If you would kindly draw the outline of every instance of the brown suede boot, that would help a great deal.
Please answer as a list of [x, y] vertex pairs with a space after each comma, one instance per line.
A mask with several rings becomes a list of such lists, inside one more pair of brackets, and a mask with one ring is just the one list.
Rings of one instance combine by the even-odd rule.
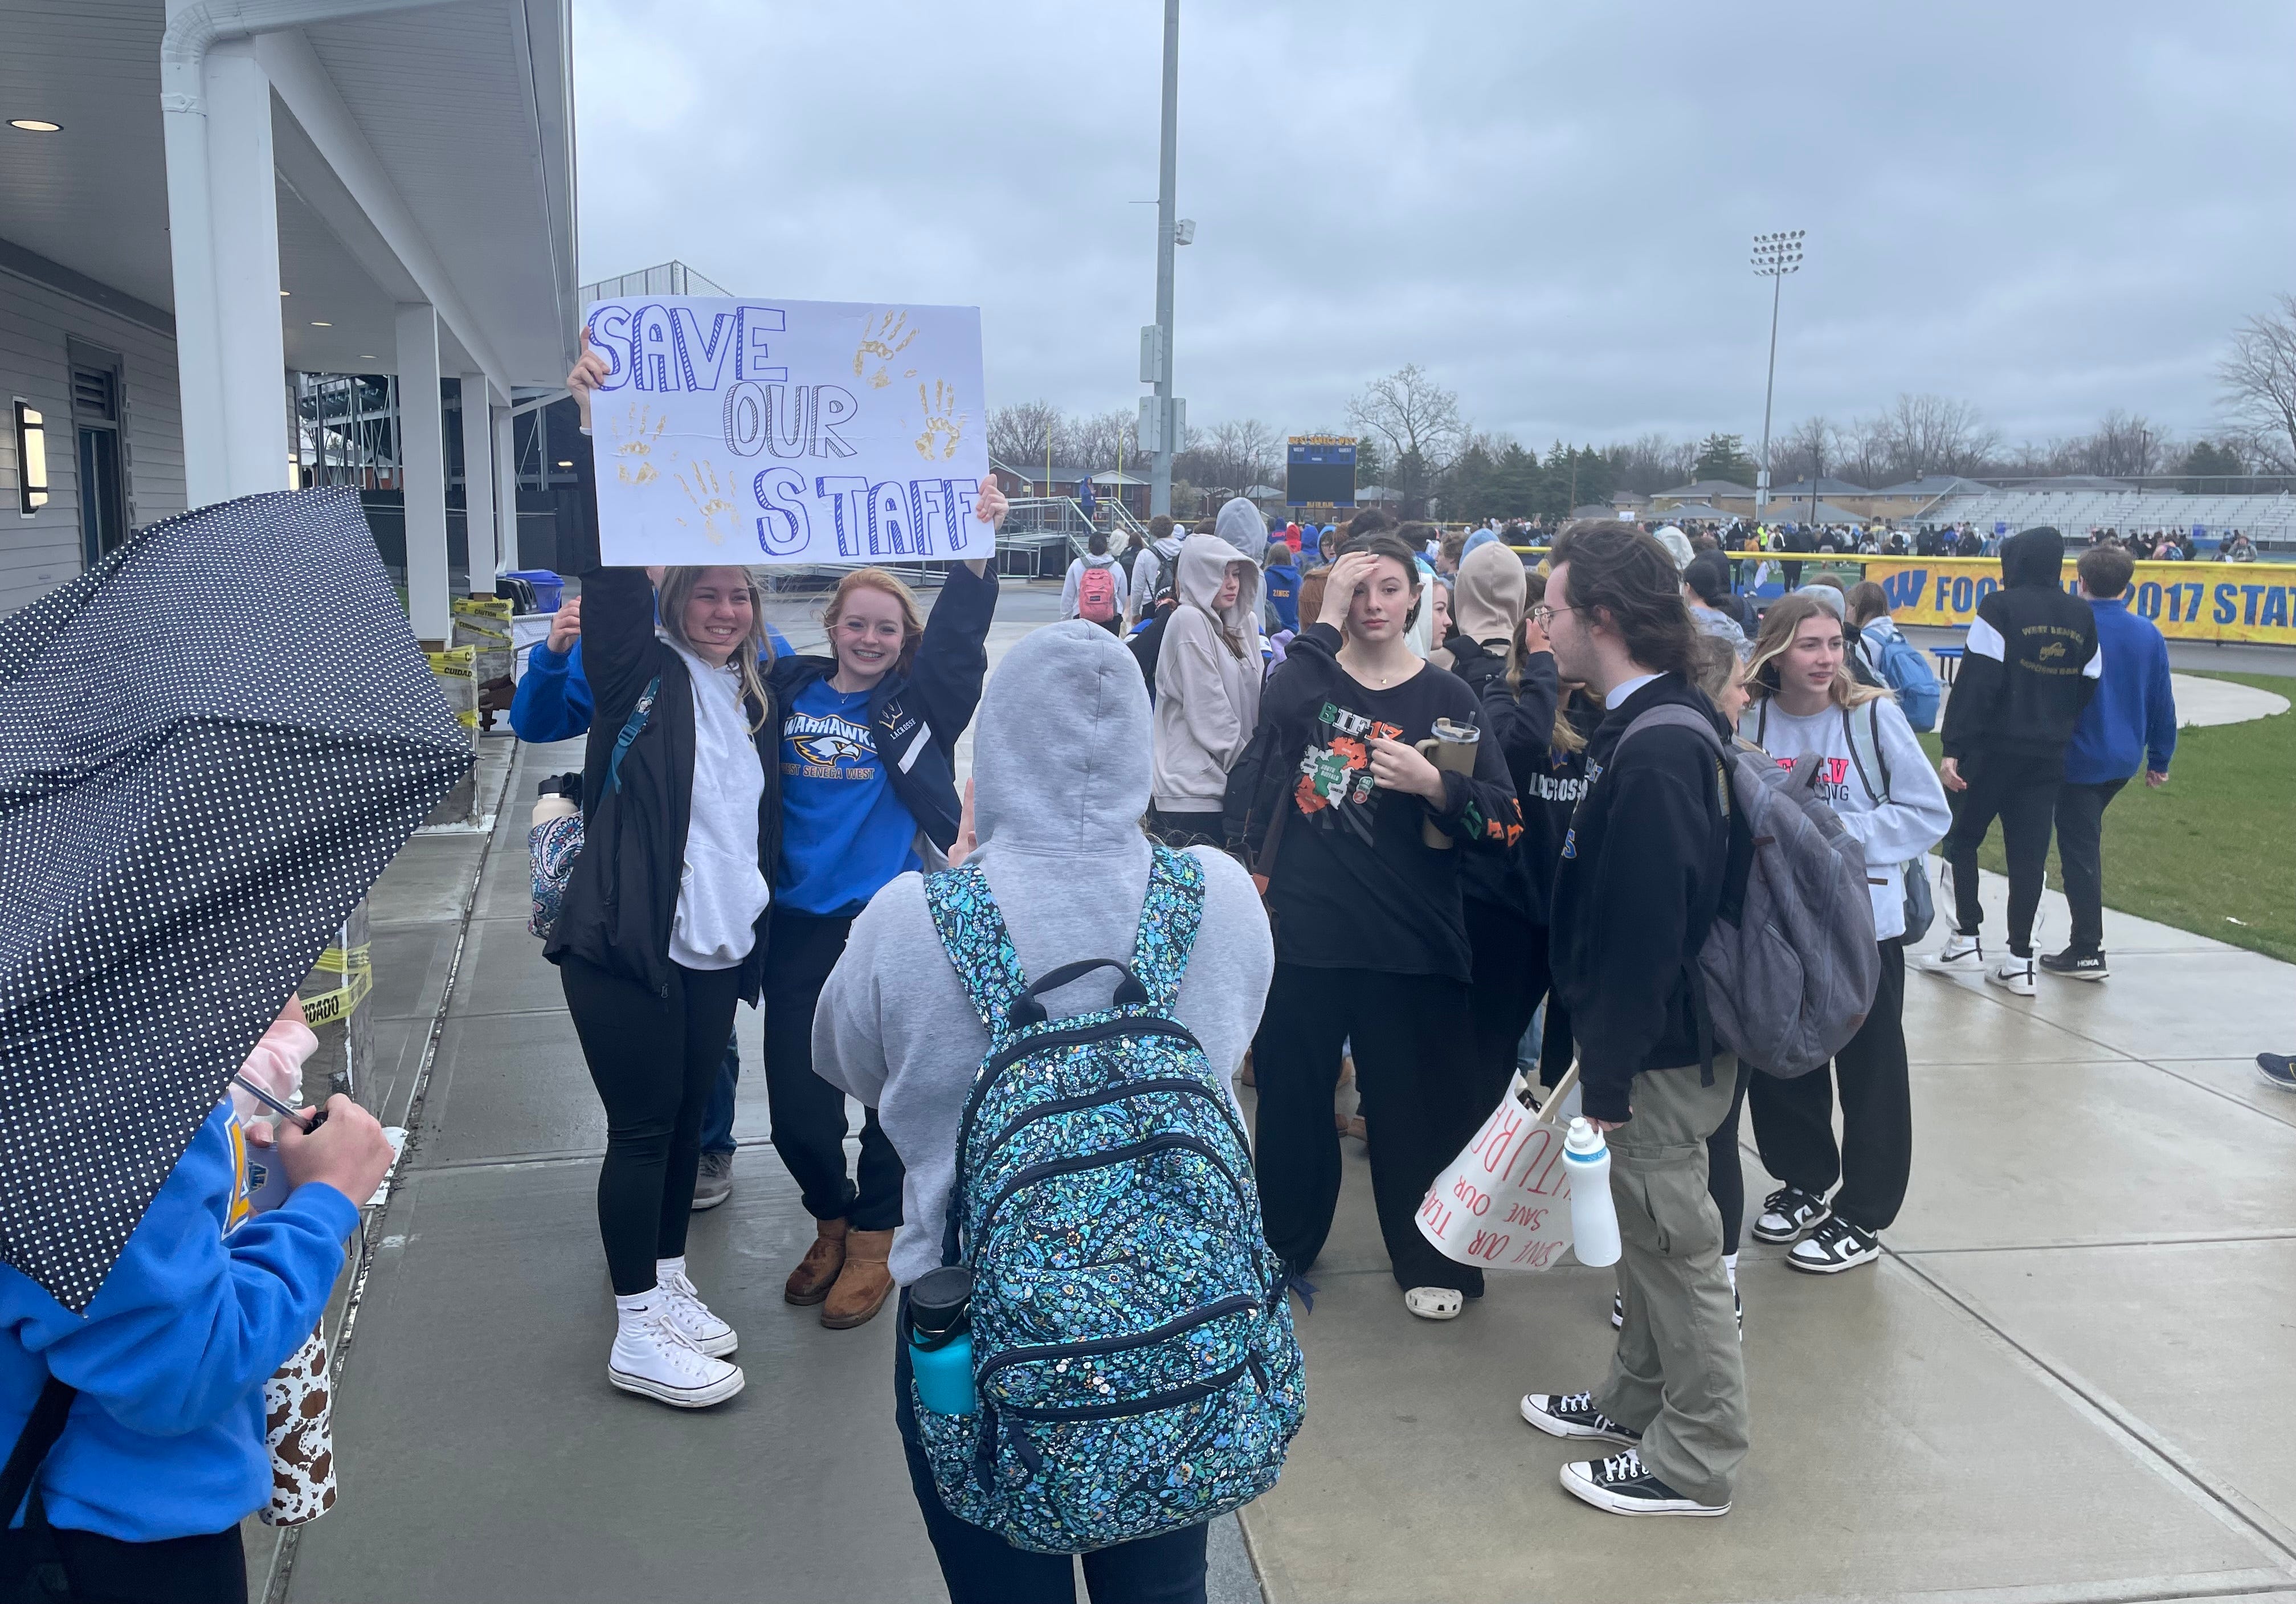
[[816, 1222], [817, 1237], [785, 1282], [784, 1294], [786, 1303], [807, 1307], [824, 1301], [838, 1279], [847, 1256], [848, 1223], [844, 1219]]
[[844, 1265], [824, 1304], [820, 1322], [830, 1330], [851, 1328], [866, 1323], [878, 1312], [894, 1285], [887, 1263], [895, 1233], [891, 1230], [875, 1231], [852, 1230], [845, 1240]]

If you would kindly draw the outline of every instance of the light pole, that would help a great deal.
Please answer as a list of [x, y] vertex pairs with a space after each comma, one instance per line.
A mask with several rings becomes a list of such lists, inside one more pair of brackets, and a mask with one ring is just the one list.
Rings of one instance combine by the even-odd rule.
[[1151, 514], [1170, 514], [1174, 440], [1172, 343], [1176, 225], [1177, 92], [1178, 34], [1178, 0], [1165, 0], [1162, 71], [1157, 275], [1154, 452], [1151, 474]]
[[1774, 288], [1773, 312], [1762, 442], [1756, 491], [1757, 524], [1763, 521], [1767, 505], [1770, 483], [1770, 438], [1779, 302], [1783, 277], [1799, 270], [1802, 257], [1804, 230], [1754, 235], [1751, 266], [1756, 276], [1772, 277]]

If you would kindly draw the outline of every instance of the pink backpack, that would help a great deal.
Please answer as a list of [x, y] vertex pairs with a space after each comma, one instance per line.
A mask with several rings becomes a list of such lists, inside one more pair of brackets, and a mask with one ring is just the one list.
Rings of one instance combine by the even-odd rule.
[[1079, 617], [1102, 624], [1113, 621], [1118, 613], [1113, 571], [1111, 566], [1087, 564], [1079, 577], [1077, 596]]

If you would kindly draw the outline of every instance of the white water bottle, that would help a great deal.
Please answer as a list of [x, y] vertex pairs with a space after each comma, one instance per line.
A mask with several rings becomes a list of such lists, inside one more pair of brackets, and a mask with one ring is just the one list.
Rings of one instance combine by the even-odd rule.
[[1609, 1182], [1611, 1158], [1603, 1135], [1583, 1116], [1570, 1121], [1565, 1144], [1565, 1163], [1571, 1187], [1573, 1250], [1580, 1263], [1592, 1268], [1614, 1264], [1621, 1255], [1620, 1230]]

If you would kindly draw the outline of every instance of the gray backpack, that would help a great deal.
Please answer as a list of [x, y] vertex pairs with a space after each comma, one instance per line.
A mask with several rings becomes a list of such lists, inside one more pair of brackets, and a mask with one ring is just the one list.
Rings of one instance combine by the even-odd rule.
[[1746, 1063], [1778, 1078], [1793, 1078], [1824, 1067], [1862, 1024], [1877, 989], [1880, 963], [1863, 850], [1815, 792], [1817, 756], [1808, 754], [1785, 769], [1764, 754], [1724, 744], [1706, 719], [1685, 705], [1665, 703], [1636, 717], [1620, 738], [1620, 747], [1644, 728], [1675, 727], [1697, 733], [1729, 777], [1724, 805], [1731, 815], [1731, 853], [1721, 906], [1692, 976], [1703, 1057], [1708, 1033]]

